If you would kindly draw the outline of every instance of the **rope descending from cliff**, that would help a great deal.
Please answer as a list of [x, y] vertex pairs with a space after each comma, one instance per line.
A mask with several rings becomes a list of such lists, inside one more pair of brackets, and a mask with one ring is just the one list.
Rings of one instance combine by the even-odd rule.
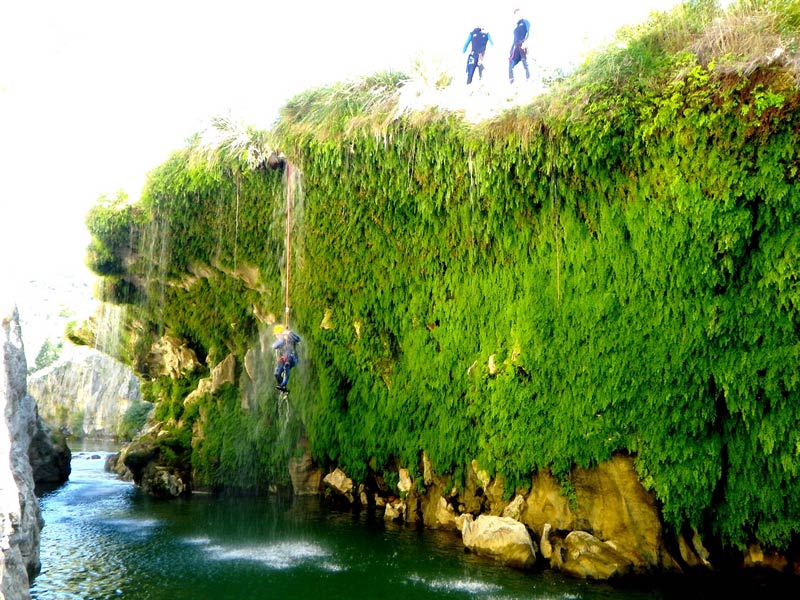
[[287, 210], [286, 249], [286, 274], [285, 297], [285, 327], [289, 329], [290, 302], [291, 246], [291, 217], [292, 195], [292, 177], [293, 171], [290, 163], [286, 162], [287, 191]]

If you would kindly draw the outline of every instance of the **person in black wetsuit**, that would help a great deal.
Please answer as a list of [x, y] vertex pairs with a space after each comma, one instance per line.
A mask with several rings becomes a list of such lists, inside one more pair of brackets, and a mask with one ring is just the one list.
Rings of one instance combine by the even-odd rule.
[[466, 70], [467, 72], [467, 85], [471, 84], [476, 68], [478, 71], [479, 79], [482, 79], [484, 67], [484, 55], [487, 47], [487, 43], [494, 44], [490, 34], [480, 27], [475, 27], [468, 35], [467, 39], [463, 48], [462, 53], [467, 51], [468, 47], [472, 47], [468, 58]]
[[526, 75], [526, 79], [530, 79], [530, 73], [527, 58], [527, 49], [525, 45], [530, 32], [530, 22], [521, 16], [520, 9], [515, 9], [514, 14], [517, 21], [513, 34], [513, 41], [509, 57], [509, 79], [510, 83], [514, 84], [514, 67], [520, 62], [522, 62]]

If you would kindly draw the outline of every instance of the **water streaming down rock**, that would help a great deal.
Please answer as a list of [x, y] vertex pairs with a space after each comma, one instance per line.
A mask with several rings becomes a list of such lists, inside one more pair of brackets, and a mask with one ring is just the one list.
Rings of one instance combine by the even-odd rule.
[[271, 349], [272, 339], [269, 324], [260, 323], [257, 342], [247, 351], [244, 361], [245, 372], [242, 379], [243, 399], [242, 404], [245, 409], [255, 409], [270, 396], [274, 395], [275, 381], [273, 374], [275, 365], [274, 353]]
[[[304, 265], [305, 251], [305, 236], [303, 235], [305, 211], [305, 191], [303, 173], [296, 168], [292, 168], [287, 179], [287, 193], [290, 197], [291, 201], [292, 235], [292, 255], [293, 267], [302, 269]], [[291, 194], [288, 193], [291, 187]]]
[[126, 306], [104, 302], [98, 307], [95, 319], [95, 338], [94, 345], [97, 350], [105, 354], [115, 358], [119, 357], [123, 342], [122, 332], [126, 317]]
[[165, 289], [167, 277], [167, 270], [171, 253], [171, 238], [168, 220], [162, 217], [157, 207], [154, 217], [142, 230], [142, 239], [139, 246], [144, 255], [146, 268], [143, 280], [137, 283], [144, 285], [151, 285], [156, 290], [147, 292], [146, 296], [150, 302], [156, 305], [153, 311], [159, 318], [159, 323], [163, 323], [163, 309], [165, 301]]
[[[243, 395], [242, 406], [246, 409], [262, 408], [274, 399], [280, 428], [279, 441], [287, 442], [287, 434], [292, 417], [292, 407], [288, 394], [275, 394], [276, 381], [274, 375], [278, 355], [271, 347], [274, 340], [272, 329], [276, 322], [274, 315], [261, 315], [256, 311], [259, 318], [258, 335], [257, 339], [245, 355], [245, 375], [242, 382]], [[285, 188], [286, 203], [283, 217], [286, 221], [286, 244], [283, 263], [284, 275], [282, 283], [285, 300], [285, 324], [292, 328], [290, 306], [292, 288], [291, 273], [293, 263], [302, 262], [303, 252], [303, 239], [302, 232], [304, 197], [301, 173], [291, 167], [286, 167]], [[291, 382], [296, 382], [300, 379], [297, 368], [291, 371]], [[303, 363], [302, 348], [297, 348], [299, 364]]]
[[271, 347], [272, 342], [271, 325], [260, 323], [257, 342], [249, 349], [245, 356], [244, 369], [242, 380], [242, 409], [257, 411], [268, 408], [270, 403], [275, 402], [276, 413], [279, 425], [279, 443], [288, 443], [287, 433], [292, 416], [292, 409], [288, 394], [277, 394], [274, 372], [277, 360], [275, 351]]
[[[290, 164], [286, 170], [286, 180], [287, 220], [286, 277], [284, 281], [286, 302], [286, 324], [293, 329], [291, 310], [291, 295], [293, 291], [290, 274], [293, 268], [302, 270], [303, 266], [305, 251], [303, 230], [304, 226], [304, 217], [305, 197], [302, 172]], [[281, 439], [285, 441], [286, 436], [291, 417], [291, 408], [290, 395], [279, 395], [278, 413], [281, 420]], [[295, 386], [302, 385], [306, 378], [301, 376], [302, 366], [305, 362], [302, 342], [296, 348], [299, 370], [296, 366], [291, 372], [291, 381]]]

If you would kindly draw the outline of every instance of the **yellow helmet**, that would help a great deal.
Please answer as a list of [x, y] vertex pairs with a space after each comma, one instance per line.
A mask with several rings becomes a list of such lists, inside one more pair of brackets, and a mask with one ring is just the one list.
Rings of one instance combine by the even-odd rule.
[[283, 326], [278, 324], [274, 326], [273, 330], [273, 334], [277, 336], [278, 335], [282, 333], [285, 329]]

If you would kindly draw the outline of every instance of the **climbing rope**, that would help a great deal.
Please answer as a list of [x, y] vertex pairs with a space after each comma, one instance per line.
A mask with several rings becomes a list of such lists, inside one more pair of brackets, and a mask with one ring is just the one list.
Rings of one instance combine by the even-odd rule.
[[287, 219], [286, 242], [286, 275], [285, 298], [285, 327], [289, 329], [290, 299], [290, 288], [291, 256], [291, 217], [292, 195], [292, 166], [287, 161], [286, 165], [287, 187]]

